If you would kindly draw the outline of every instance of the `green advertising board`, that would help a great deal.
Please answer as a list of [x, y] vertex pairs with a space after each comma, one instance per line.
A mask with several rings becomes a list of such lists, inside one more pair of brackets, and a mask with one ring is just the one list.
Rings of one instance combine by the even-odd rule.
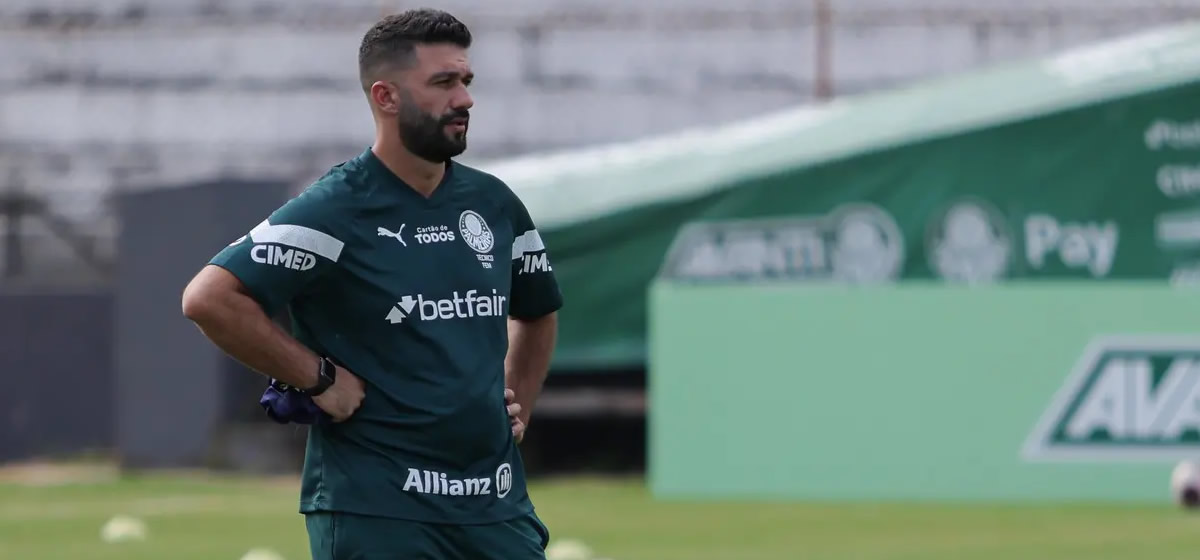
[[1161, 501], [1169, 499], [1168, 479], [1175, 460], [1200, 457], [1200, 291], [1174, 289], [1159, 282], [1022, 282], [983, 286], [951, 286], [926, 281], [884, 286], [816, 285], [790, 282], [754, 286], [657, 284], [651, 294], [650, 484], [655, 496], [667, 498], [758, 498], [769, 499], [1050, 501], [1075, 500]]
[[[1185, 87], [1106, 107], [1088, 107], [993, 129], [986, 133], [938, 140], [774, 176], [725, 195], [723, 202], [686, 223], [668, 251], [661, 274], [669, 279], [697, 281], [822, 280], [871, 283], [931, 279], [957, 283], [985, 283], [1021, 279], [1121, 279], [1188, 280], [1200, 272], [1200, 90]], [[1183, 150], [1168, 147], [1164, 137], [1189, 146]], [[1165, 115], [1178, 110], [1186, 122]]]

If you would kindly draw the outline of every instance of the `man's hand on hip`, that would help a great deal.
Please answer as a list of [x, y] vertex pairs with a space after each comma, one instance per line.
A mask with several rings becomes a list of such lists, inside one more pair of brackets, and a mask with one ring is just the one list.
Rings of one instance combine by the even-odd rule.
[[359, 407], [365, 395], [365, 389], [362, 380], [338, 365], [334, 383], [327, 388], [324, 393], [313, 398], [314, 403], [332, 417], [334, 422], [342, 422], [349, 418]]
[[520, 419], [521, 405], [515, 402], [515, 392], [511, 389], [506, 388], [504, 392], [507, 411], [511, 424], [513, 436], [518, 443], [522, 442], [526, 427], [523, 421]]

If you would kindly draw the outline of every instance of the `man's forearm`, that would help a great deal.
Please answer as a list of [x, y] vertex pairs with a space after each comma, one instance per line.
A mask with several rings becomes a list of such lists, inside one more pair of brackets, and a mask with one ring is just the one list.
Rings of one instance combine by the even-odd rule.
[[535, 404], [547, 375], [557, 336], [557, 314], [552, 314], [533, 321], [509, 320], [509, 349], [506, 359], [506, 386], [515, 392], [516, 402], [521, 405], [520, 420], [528, 425]]
[[259, 373], [300, 388], [313, 387], [317, 382], [319, 357], [287, 333], [267, 316], [252, 298], [234, 291], [217, 291], [193, 295], [185, 303], [185, 313], [212, 342], [230, 356]]

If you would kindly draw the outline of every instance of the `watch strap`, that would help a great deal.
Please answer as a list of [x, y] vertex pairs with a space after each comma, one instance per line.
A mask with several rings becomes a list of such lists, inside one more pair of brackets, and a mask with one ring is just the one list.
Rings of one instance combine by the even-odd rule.
[[324, 393], [328, 388], [334, 384], [336, 373], [335, 365], [326, 357], [321, 357], [318, 368], [318, 377], [317, 384], [313, 387], [304, 391], [310, 396], [318, 396]]

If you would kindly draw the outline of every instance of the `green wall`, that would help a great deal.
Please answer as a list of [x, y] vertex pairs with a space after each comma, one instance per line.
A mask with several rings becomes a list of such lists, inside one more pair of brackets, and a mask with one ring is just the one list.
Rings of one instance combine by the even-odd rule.
[[918, 283], [871, 288], [807, 284], [714, 286], [654, 285], [650, 295], [650, 482], [658, 497], [866, 500], [1161, 500], [1169, 498], [1168, 478], [1175, 459], [1200, 456], [1200, 369], [1190, 361], [1200, 355], [1200, 292], [1172, 289], [1159, 282], [1111, 282], [1103, 283], [1020, 283], [972, 288]]

